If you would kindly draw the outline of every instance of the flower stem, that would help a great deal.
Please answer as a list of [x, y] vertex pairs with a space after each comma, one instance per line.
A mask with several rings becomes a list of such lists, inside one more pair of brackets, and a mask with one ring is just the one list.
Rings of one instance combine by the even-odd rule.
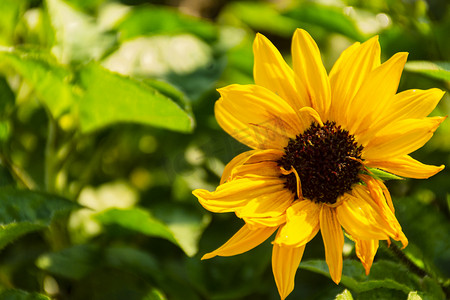
[[392, 242], [387, 248], [389, 249], [392, 254], [412, 272], [416, 274], [421, 277], [423, 277], [427, 276], [432, 277], [426, 270], [420, 267], [409, 258], [396, 244]]

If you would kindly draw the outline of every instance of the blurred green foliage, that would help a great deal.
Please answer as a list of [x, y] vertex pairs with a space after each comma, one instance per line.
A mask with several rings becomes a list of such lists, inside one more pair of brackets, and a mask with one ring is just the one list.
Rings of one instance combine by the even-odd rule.
[[[214, 119], [214, 103], [218, 96], [215, 88], [234, 83], [252, 83], [253, 65], [252, 42], [256, 32], [261, 32], [270, 38], [288, 60], [291, 36], [296, 27], [307, 29], [319, 45], [328, 70], [341, 52], [355, 41], [362, 41], [379, 34], [383, 60], [400, 51], [410, 52], [399, 90], [437, 87], [449, 92], [450, 84], [450, 3], [445, 0], [425, 0], [258, 1], [28, 0], [0, 0], [0, 299], [194, 299], [279, 299], [270, 267], [270, 241], [240, 256], [200, 261], [202, 255], [220, 246], [243, 224], [231, 214], [212, 215], [201, 208], [190, 192], [196, 188], [214, 189], [227, 162], [246, 149], [223, 132]], [[296, 278], [296, 288], [288, 299], [444, 299], [449, 296], [450, 276], [450, 172], [448, 168], [428, 180], [408, 180], [388, 182], [395, 202], [396, 212], [410, 243], [403, 253], [431, 275], [422, 278], [411, 272], [384, 246], [380, 248], [369, 277], [356, 259], [352, 242], [346, 240], [343, 278], [339, 287], [329, 279], [320, 235], [309, 243]], [[450, 164], [450, 122], [444, 122], [430, 142], [412, 156], [428, 164]], [[433, 114], [448, 115], [450, 111], [449, 97], [447, 93]]]

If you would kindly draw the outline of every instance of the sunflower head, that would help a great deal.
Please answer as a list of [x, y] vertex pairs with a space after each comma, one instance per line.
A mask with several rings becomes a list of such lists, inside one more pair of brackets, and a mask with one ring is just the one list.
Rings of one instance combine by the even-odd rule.
[[284, 60], [272, 43], [261, 34], [257, 34], [253, 47], [255, 85], [232, 85], [219, 89], [221, 97], [215, 104], [216, 119], [222, 128], [236, 139], [252, 149], [237, 156], [225, 167], [220, 184], [214, 192], [198, 189], [193, 192], [203, 207], [213, 212], [233, 212], [246, 223], [231, 239], [218, 249], [205, 255], [204, 259], [216, 256], [230, 256], [245, 252], [257, 246], [276, 232], [273, 242], [272, 264], [275, 281], [282, 300], [294, 289], [294, 277], [307, 243], [320, 231], [324, 243], [325, 257], [333, 282], [340, 283], [343, 263], [342, 253], [344, 241], [343, 231], [354, 240], [356, 253], [368, 275], [380, 240], [394, 239], [407, 246], [407, 240], [394, 214], [394, 207], [389, 193], [383, 182], [370, 174], [373, 167], [402, 177], [427, 178], [442, 170], [445, 166], [432, 166], [423, 164], [408, 155], [428, 142], [444, 117], [427, 117], [443, 96], [443, 92], [437, 89], [397, 91], [400, 78], [407, 57], [407, 53], [398, 53], [382, 64], [380, 60], [380, 47], [377, 36], [361, 44], [355, 43], [343, 52], [328, 75], [323, 65], [317, 45], [306, 31], [299, 29], [294, 33], [292, 44], [292, 69]]

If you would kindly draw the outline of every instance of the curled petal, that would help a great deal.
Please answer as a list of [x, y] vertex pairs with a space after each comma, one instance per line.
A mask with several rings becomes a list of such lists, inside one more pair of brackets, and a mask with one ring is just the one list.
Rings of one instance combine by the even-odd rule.
[[248, 251], [252, 249], [260, 244], [270, 237], [276, 229], [276, 227], [268, 227], [251, 230], [248, 225], [244, 225], [240, 230], [223, 245], [218, 249], [203, 256], [202, 260], [211, 258], [217, 256], [231, 256], [240, 254]]
[[287, 209], [286, 216], [286, 224], [280, 228], [274, 242], [282, 246], [293, 246], [298, 247], [304, 245], [312, 239], [316, 235], [319, 230], [319, 215], [321, 206], [309, 200], [302, 200], [296, 202]]
[[355, 244], [355, 249], [357, 257], [359, 258], [365, 269], [366, 275], [369, 275], [372, 264], [379, 245], [379, 241], [377, 240], [362, 240], [356, 239]]
[[346, 231], [353, 237], [357, 239], [368, 240], [372, 239], [381, 240], [385, 240], [389, 238], [389, 235], [384, 232], [383, 227], [382, 217], [377, 209], [375, 209], [361, 197], [348, 194], [344, 194], [342, 204], [336, 207], [336, 211], [339, 222]]
[[253, 177], [255, 178], [240, 178], [220, 185], [213, 193], [203, 189], [194, 190], [193, 193], [198, 199], [201, 205], [206, 209], [210, 211], [219, 213], [226, 212], [234, 212], [243, 208], [251, 201], [276, 201], [280, 191], [284, 190], [284, 180], [276, 178]]
[[330, 275], [333, 281], [337, 284], [340, 282], [342, 273], [343, 262], [342, 251], [343, 253], [344, 238], [342, 229], [336, 215], [335, 208], [328, 207], [327, 205], [323, 205], [320, 214], [320, 229], [322, 236], [325, 248], [325, 256], [327, 264], [329, 268]]
[[294, 288], [294, 283], [295, 275], [303, 255], [305, 245], [298, 247], [286, 247], [275, 244], [273, 246], [272, 260], [272, 264], [273, 272], [275, 280], [281, 299], [283, 300], [291, 293]]
[[220, 184], [222, 184], [231, 179], [231, 174], [234, 168], [243, 164], [247, 161], [248, 158], [256, 153], [258, 153], [258, 150], [251, 150], [242, 153], [233, 158], [225, 167], [221, 177]]

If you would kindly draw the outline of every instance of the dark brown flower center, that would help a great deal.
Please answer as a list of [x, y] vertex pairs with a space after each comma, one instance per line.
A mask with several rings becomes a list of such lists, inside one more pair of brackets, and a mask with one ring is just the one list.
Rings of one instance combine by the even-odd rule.
[[[284, 148], [285, 154], [278, 162], [278, 165], [289, 171], [292, 167], [297, 171], [301, 184], [301, 190], [303, 197], [317, 202], [331, 203], [336, 203], [338, 197], [351, 189], [354, 184], [360, 182], [358, 175], [362, 171], [361, 156], [363, 147], [357, 144], [354, 137], [348, 131], [343, 129], [334, 122], [327, 121], [323, 126], [314, 123], [306, 130], [301, 134], [297, 135], [295, 139], [290, 139], [288, 145]], [[286, 180], [285, 186], [295, 194], [298, 199], [296, 175], [293, 172], [288, 175], [282, 175]]]

